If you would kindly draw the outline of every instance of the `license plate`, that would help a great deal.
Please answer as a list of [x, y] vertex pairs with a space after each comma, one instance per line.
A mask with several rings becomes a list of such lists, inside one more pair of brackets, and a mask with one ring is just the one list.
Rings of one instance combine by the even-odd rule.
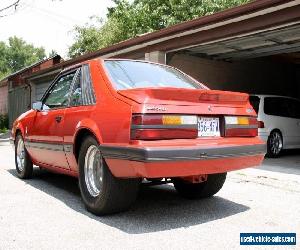
[[220, 129], [219, 122], [219, 118], [211, 117], [198, 117], [198, 136], [201, 137], [220, 136]]

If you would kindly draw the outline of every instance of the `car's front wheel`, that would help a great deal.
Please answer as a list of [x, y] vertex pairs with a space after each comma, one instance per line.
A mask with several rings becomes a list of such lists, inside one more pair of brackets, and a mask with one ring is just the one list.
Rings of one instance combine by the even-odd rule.
[[283, 148], [283, 141], [281, 133], [278, 131], [272, 131], [270, 135], [267, 142], [267, 156], [273, 158], [279, 157], [281, 152]]
[[15, 141], [15, 163], [18, 177], [22, 179], [28, 179], [32, 177], [33, 171], [33, 164], [27, 151], [25, 147], [24, 141], [22, 135], [20, 134], [18, 134]]
[[211, 174], [207, 176], [207, 180], [203, 182], [199, 183], [192, 183], [183, 179], [179, 178], [174, 179], [173, 182], [175, 188], [180, 195], [186, 198], [190, 199], [194, 199], [205, 198], [210, 197], [217, 193], [222, 187], [225, 182], [227, 173], [220, 173], [216, 174]]
[[139, 179], [120, 179], [113, 176], [104, 160], [100, 151], [98, 143], [94, 137], [88, 136], [84, 140], [80, 150], [78, 162], [79, 162], [79, 184], [82, 198], [87, 209], [89, 211], [97, 215], [102, 215], [120, 212], [128, 209], [136, 199], [140, 181]]

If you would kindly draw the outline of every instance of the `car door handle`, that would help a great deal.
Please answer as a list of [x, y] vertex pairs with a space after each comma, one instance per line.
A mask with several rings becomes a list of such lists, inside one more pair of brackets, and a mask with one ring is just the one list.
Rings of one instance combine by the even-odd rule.
[[62, 116], [57, 116], [56, 118], [55, 116], [55, 121], [58, 123], [60, 123], [62, 119]]

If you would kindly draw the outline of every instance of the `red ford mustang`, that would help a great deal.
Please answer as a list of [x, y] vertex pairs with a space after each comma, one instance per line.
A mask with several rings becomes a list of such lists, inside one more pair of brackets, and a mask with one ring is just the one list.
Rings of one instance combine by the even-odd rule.
[[60, 73], [45, 93], [40, 102], [34, 103], [33, 109], [21, 115], [14, 123], [11, 137], [15, 145], [15, 160], [17, 173], [20, 178], [31, 178], [34, 165], [60, 173], [78, 177], [82, 198], [88, 210], [99, 215], [126, 210], [135, 200], [141, 180], [158, 183], [172, 182], [180, 195], [189, 198], [200, 198], [212, 196], [218, 192], [224, 184], [227, 172], [261, 164], [265, 153], [265, 145], [257, 136], [257, 125], [256, 114], [249, 102], [247, 94], [212, 90], [175, 68], [164, 65], [141, 61], [111, 59], [107, 60], [95, 59], [67, 69]]

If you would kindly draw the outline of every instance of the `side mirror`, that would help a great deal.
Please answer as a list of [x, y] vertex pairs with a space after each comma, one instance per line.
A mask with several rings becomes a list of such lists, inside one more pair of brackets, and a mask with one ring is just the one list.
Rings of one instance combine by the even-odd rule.
[[43, 110], [42, 109], [42, 105], [43, 106], [42, 102], [38, 101], [39, 102], [34, 102], [32, 105], [32, 109], [39, 111]]

